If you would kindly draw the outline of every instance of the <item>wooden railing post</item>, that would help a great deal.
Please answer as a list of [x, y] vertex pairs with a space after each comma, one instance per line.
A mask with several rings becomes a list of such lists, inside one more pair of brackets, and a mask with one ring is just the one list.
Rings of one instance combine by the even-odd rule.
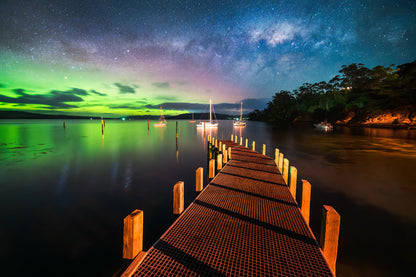
[[134, 210], [131, 214], [124, 218], [123, 223], [124, 221], [123, 234], [123, 259], [134, 259], [137, 255], [143, 248], [143, 211], [139, 210]]
[[208, 177], [210, 178], [214, 178], [215, 176], [215, 161], [214, 159], [210, 159], [209, 164], [209, 172]]
[[311, 191], [311, 187], [310, 183], [306, 180], [302, 180], [302, 191], [301, 208], [301, 212], [307, 224], [309, 224], [310, 210], [310, 205]]
[[227, 150], [224, 150], [223, 153], [223, 164], [224, 166], [227, 162]]
[[264, 143], [262, 146], [262, 155], [266, 155], [266, 146]]
[[296, 202], [296, 196], [297, 178], [297, 170], [294, 166], [290, 166], [290, 191], [292, 195]]
[[244, 138], [240, 137], [240, 145], [243, 145], [243, 139]]
[[255, 151], [255, 141], [253, 141], [252, 144], [252, 150]]
[[228, 160], [231, 160], [232, 154], [231, 147], [228, 147]]
[[289, 160], [286, 158], [284, 158], [283, 173], [283, 178], [285, 182], [288, 186], [289, 182], [288, 184], [289, 179], [288, 181], [289, 173]]
[[218, 146], [219, 151], [222, 151], [222, 143], [223, 142], [219, 141], [219, 148]]
[[237, 143], [238, 138], [236, 134], [235, 139], [235, 143]]
[[321, 227], [320, 244], [325, 257], [330, 267], [335, 275], [336, 269], [336, 262], [337, 258], [338, 244], [340, 225], [340, 216], [333, 207], [325, 205], [324, 204], [323, 209]]
[[183, 181], [179, 181], [174, 185], [173, 192], [173, 213], [176, 214], [181, 214], [184, 209], [184, 183]]
[[248, 148], [248, 139], [246, 137], [245, 142], [245, 147]]
[[234, 141], [233, 134], [231, 134], [231, 141]]
[[199, 167], [196, 171], [196, 191], [199, 192], [203, 190], [203, 167]]

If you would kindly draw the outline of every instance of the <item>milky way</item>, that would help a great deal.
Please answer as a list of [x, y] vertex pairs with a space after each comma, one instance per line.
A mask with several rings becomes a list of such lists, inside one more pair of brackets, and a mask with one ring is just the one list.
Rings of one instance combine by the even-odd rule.
[[337, 74], [343, 64], [362, 63], [369, 67], [380, 65], [400, 64], [416, 60], [416, 4], [412, 1], [311, 1], [307, 4], [303, 1], [15, 1], [2, 1], [0, 12], [0, 93], [0, 109], [26, 110], [62, 113], [119, 115], [124, 114], [158, 114], [157, 107], [161, 104], [171, 107], [170, 114], [196, 111], [212, 98], [215, 103], [230, 103], [236, 105], [222, 105], [224, 113], [238, 108], [240, 101], [247, 102], [246, 110], [261, 108], [274, 93], [283, 89], [293, 90], [305, 82], [326, 81]]

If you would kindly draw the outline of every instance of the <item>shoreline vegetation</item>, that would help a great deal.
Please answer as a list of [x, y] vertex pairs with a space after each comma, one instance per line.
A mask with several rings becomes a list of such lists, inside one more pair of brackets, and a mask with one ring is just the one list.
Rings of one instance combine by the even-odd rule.
[[361, 64], [343, 65], [339, 73], [328, 82], [324, 81], [312, 84], [306, 83], [292, 91], [282, 90], [275, 94], [264, 110], [255, 110], [249, 114], [249, 120], [265, 121], [277, 125], [290, 125], [307, 124], [315, 122], [327, 122], [340, 126], [363, 127], [398, 128], [416, 128], [416, 61], [402, 65], [378, 66], [370, 69]]

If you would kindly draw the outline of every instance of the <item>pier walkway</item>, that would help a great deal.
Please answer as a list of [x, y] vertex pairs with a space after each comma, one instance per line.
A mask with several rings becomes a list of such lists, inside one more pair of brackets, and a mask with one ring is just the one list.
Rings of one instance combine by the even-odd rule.
[[148, 250], [144, 258], [131, 276], [334, 276], [331, 271], [316, 240], [276, 166], [274, 160], [231, 141], [222, 141], [232, 148], [232, 158], [155, 244]]

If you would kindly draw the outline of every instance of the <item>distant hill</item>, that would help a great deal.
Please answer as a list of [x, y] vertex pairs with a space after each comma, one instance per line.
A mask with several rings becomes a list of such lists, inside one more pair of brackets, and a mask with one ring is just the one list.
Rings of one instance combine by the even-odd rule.
[[34, 113], [29, 112], [17, 111], [0, 111], [0, 119], [89, 119], [91, 118], [96, 119], [100, 119], [100, 117], [92, 117], [78, 116], [58, 115], [50, 115]]

